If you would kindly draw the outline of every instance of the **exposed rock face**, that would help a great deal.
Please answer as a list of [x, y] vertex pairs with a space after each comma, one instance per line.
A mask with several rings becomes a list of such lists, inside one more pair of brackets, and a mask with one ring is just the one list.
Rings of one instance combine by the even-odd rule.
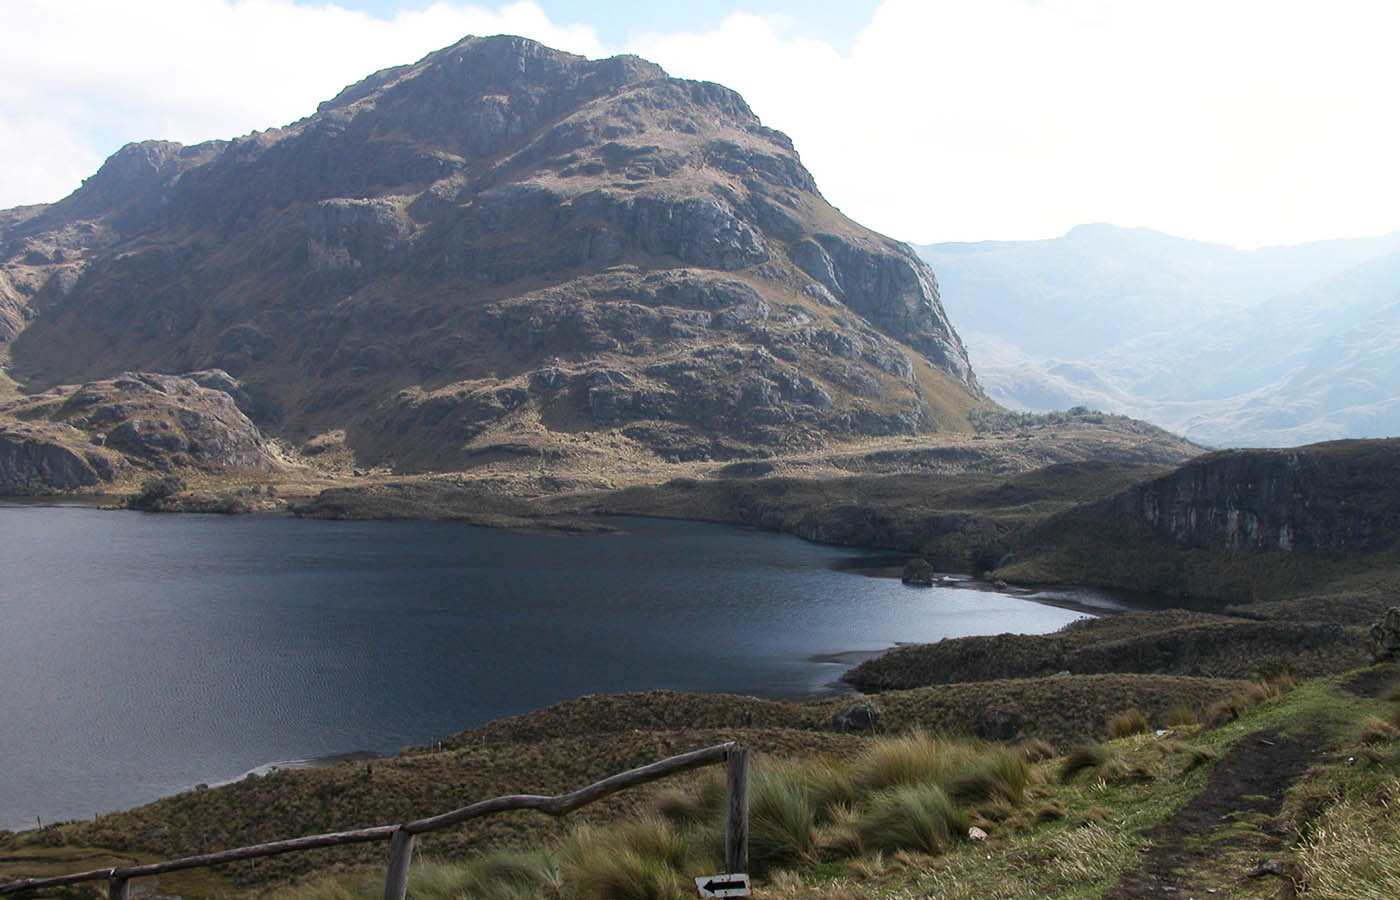
[[77, 429], [16, 422], [0, 425], [0, 492], [12, 494], [31, 494], [74, 490], [92, 486], [113, 477], [114, 467], [109, 454], [89, 442]]
[[181, 468], [215, 472], [231, 469], [269, 470], [280, 466], [256, 427], [238, 408], [228, 391], [201, 386], [195, 378], [238, 392], [240, 386], [224, 373], [215, 371], [184, 377], [145, 373], [126, 373], [115, 379], [61, 388], [3, 405], [0, 414], [13, 420], [0, 426], [0, 492], [28, 493], [78, 489], [109, 481], [126, 468], [160, 471]]
[[1372, 663], [1384, 662], [1400, 658], [1400, 607], [1391, 607], [1382, 619], [1371, 627], [1367, 643], [1368, 656]]
[[[258, 421], [298, 439], [342, 427], [359, 458], [409, 469], [459, 468], [519, 430], [563, 435], [608, 433], [622, 446], [668, 459], [753, 457], [851, 435], [887, 435], [967, 428], [967, 410], [983, 401], [961, 344], [943, 312], [933, 274], [909, 248], [851, 223], [825, 203], [786, 136], [763, 126], [737, 94], [718, 85], [680, 80], [633, 56], [591, 62], [516, 37], [468, 38], [415, 64], [375, 73], [288, 127], [191, 147], [155, 141], [124, 147], [74, 194], [55, 205], [0, 212], [0, 341], [9, 341], [15, 374], [33, 387], [112, 378], [122, 371], [225, 370], [271, 414]], [[121, 434], [149, 450], [151, 436]]]
[[1178, 544], [1214, 548], [1287, 550], [1325, 558], [1342, 558], [1382, 549], [1400, 541], [1400, 439], [1370, 441], [1342, 441], [1288, 450], [1248, 450], [1217, 452], [1195, 459], [1166, 476], [1133, 488], [1110, 501], [1110, 506], [1150, 525], [1159, 534]]
[[860, 702], [837, 711], [832, 717], [832, 727], [836, 730], [843, 733], [872, 733], [877, 730], [879, 719], [879, 711], [871, 702]]

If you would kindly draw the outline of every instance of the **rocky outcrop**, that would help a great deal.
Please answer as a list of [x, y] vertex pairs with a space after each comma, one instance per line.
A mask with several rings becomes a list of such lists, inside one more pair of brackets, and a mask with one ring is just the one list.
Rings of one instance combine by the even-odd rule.
[[1400, 538], [1400, 439], [1369, 441], [1344, 441], [1286, 450], [1243, 450], [1214, 453], [1195, 459], [1168, 475], [1132, 488], [1108, 502], [1107, 507], [1144, 523], [1161, 536], [1180, 545], [1209, 548], [1295, 551], [1332, 560], [1392, 547]]
[[1371, 628], [1368, 637], [1366, 649], [1370, 663], [1382, 663], [1400, 658], [1400, 607], [1391, 607], [1380, 621], [1376, 622]]
[[906, 245], [884, 240], [857, 239], [822, 233], [795, 243], [790, 251], [793, 261], [837, 298], [884, 330], [918, 349], [973, 389], [976, 383], [964, 349], [941, 307], [936, 279], [931, 269]]
[[40, 494], [89, 488], [112, 479], [116, 468], [110, 453], [92, 444], [76, 428], [21, 422], [0, 423], [0, 493], [15, 495]]
[[[215, 473], [235, 469], [272, 470], [281, 466], [255, 425], [239, 410], [231, 394], [240, 392], [240, 385], [223, 372], [212, 371], [186, 377], [146, 373], [126, 373], [115, 379], [57, 389], [0, 406], [0, 491], [18, 493], [76, 490], [111, 480], [123, 470], [171, 471], [185, 468]], [[229, 390], [202, 387], [196, 378]]]
[[934, 568], [928, 561], [922, 558], [909, 559], [904, 566], [901, 577], [902, 583], [918, 586], [932, 586], [934, 582]]
[[834, 730], [843, 733], [874, 733], [877, 729], [879, 721], [879, 712], [875, 705], [869, 702], [860, 702], [838, 710], [833, 714], [831, 725]]
[[[0, 214], [0, 340], [9, 340], [15, 374], [31, 388], [110, 380], [125, 371], [222, 370], [243, 383], [237, 403], [298, 442], [313, 434], [342, 429], [361, 462], [415, 470], [463, 467], [490, 448], [520, 443], [496, 432], [511, 428], [611, 442], [663, 459], [756, 457], [844, 438], [969, 430], [968, 410], [982, 401], [961, 343], [942, 310], [933, 273], [907, 247], [851, 223], [825, 202], [786, 136], [763, 126], [737, 93], [718, 85], [681, 80], [634, 56], [591, 61], [514, 37], [468, 38], [418, 62], [373, 74], [288, 127], [187, 147], [157, 140], [124, 147], [72, 196], [50, 206]], [[211, 439], [146, 428], [135, 422], [99, 430], [137, 457], [178, 456], [197, 466]], [[218, 453], [254, 460], [251, 442]]]

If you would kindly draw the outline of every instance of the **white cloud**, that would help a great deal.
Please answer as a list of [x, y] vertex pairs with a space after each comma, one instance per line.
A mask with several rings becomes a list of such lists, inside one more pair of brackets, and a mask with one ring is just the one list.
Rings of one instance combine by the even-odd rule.
[[0, 206], [53, 200], [70, 190], [124, 140], [159, 137], [191, 142], [290, 122], [374, 69], [410, 62], [469, 33], [519, 33], [593, 58], [626, 49], [655, 60], [677, 75], [717, 81], [741, 91], [766, 123], [789, 133], [829, 199], [860, 222], [913, 241], [1050, 236], [1082, 221], [1110, 221], [1245, 245], [1387, 231], [1400, 226], [1400, 119], [1393, 115], [1393, 85], [1400, 83], [1400, 6], [1390, 2], [1254, 0], [887, 0], [845, 55], [756, 14], [732, 14], [713, 32], [639, 36], [627, 47], [604, 48], [590, 26], [555, 24], [532, 2], [489, 8], [446, 2], [385, 21], [330, 5], [309, 8], [283, 0], [5, 0], [6, 54], [0, 58]]
[[845, 56], [810, 41], [781, 39], [760, 17], [733, 14], [713, 33], [642, 37], [633, 48], [680, 75], [721, 81], [743, 93], [766, 123], [790, 133], [828, 198], [854, 218], [888, 233], [915, 241], [1052, 236], [1080, 222], [1109, 221], [1244, 245], [1385, 232], [1400, 227], [1400, 119], [1392, 115], [1394, 85], [1400, 84], [1400, 5], [1346, 0], [1325, 4], [1261, 0], [888, 0]]
[[515, 3], [492, 9], [456, 3], [438, 3], [420, 11], [401, 11], [391, 22], [332, 5], [304, 6], [285, 0], [143, 0], [139, 4], [94, 0], [5, 0], [6, 53], [0, 56], [0, 207], [57, 200], [98, 168], [104, 158], [126, 141], [157, 138], [191, 143], [281, 125], [314, 112], [316, 104], [377, 69], [412, 62], [469, 34], [519, 33], [555, 47], [592, 56], [605, 55], [592, 27], [555, 25], [534, 3]]

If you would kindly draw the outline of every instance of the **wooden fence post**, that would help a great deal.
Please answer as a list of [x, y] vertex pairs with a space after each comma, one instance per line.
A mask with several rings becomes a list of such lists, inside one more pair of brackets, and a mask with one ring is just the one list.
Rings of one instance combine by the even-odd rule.
[[749, 823], [748, 788], [749, 776], [749, 749], [736, 746], [729, 751], [727, 761], [727, 804], [728, 808], [726, 828], [726, 872], [730, 874], [746, 873], [748, 869], [748, 845]]
[[108, 900], [130, 900], [132, 879], [318, 848], [390, 839], [390, 855], [385, 884], [384, 900], [405, 900], [415, 834], [426, 833], [508, 810], [534, 810], [556, 818], [622, 790], [725, 760], [727, 764], [727, 792], [726, 863], [731, 873], [744, 874], [748, 864], [748, 798], [749, 752], [733, 741], [674, 756], [613, 775], [575, 791], [554, 796], [515, 794], [488, 799], [442, 814], [397, 825], [386, 825], [341, 832], [317, 834], [146, 864], [97, 869], [44, 878], [26, 878], [0, 883], [0, 895], [86, 882], [108, 881]]
[[405, 900], [409, 873], [414, 845], [414, 835], [401, 828], [394, 832], [390, 842], [390, 856], [384, 891], [384, 900]]

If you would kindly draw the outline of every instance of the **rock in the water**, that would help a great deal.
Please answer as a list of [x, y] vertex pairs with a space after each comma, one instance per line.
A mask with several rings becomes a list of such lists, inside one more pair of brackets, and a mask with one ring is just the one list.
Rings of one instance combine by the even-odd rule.
[[934, 568], [928, 561], [922, 558], [915, 558], [910, 560], [905, 564], [901, 578], [902, 582], [906, 584], [921, 586], [932, 586], [934, 582]]
[[863, 733], [875, 731], [878, 724], [879, 714], [877, 709], [871, 702], [860, 702], [840, 710], [833, 716], [832, 724], [835, 729], [844, 733]]
[[1371, 627], [1367, 645], [1367, 649], [1371, 663], [1384, 662], [1400, 658], [1400, 607], [1391, 607], [1382, 618]]

